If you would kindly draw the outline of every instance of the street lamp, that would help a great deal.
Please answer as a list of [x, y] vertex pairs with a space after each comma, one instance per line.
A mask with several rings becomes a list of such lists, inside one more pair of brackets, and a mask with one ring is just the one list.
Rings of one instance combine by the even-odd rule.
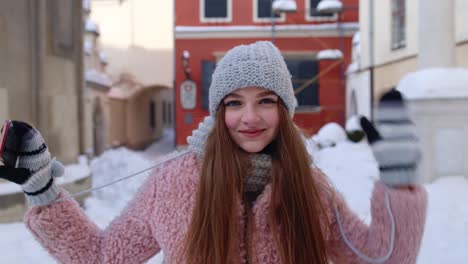
[[275, 22], [275, 14], [288, 13], [293, 13], [297, 11], [297, 6], [295, 0], [272, 0], [271, 10], [271, 14], [272, 34], [272, 42], [274, 43]]

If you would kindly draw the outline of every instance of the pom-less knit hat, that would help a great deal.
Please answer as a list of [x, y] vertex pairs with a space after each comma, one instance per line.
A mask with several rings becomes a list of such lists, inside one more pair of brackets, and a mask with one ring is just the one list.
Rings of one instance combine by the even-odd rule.
[[212, 81], [209, 90], [209, 100], [210, 114], [214, 117], [220, 103], [226, 95], [240, 88], [255, 86], [264, 88], [272, 91], [282, 99], [292, 117], [294, 114], [294, 110], [297, 105], [291, 80], [291, 76], [288, 70], [285, 62], [279, 50], [270, 41], [260, 41], [249, 45], [242, 45], [235, 47], [227, 52], [217, 65], [212, 77]]

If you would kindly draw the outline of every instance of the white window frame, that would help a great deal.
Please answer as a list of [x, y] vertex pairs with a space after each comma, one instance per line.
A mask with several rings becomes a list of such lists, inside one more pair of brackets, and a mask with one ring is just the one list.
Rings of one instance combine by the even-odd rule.
[[[258, 14], [258, 0], [253, 0], [253, 9], [252, 7], [253, 13], [253, 19], [254, 23], [271, 23], [272, 19], [272, 18], [271, 17], [267, 18], [259, 18], [257, 14]], [[280, 17], [274, 17], [273, 20], [276, 22], [285, 22], [286, 20], [286, 16], [284, 12], [283, 11], [280, 15]]]
[[220, 23], [227, 23], [232, 22], [232, 1], [234, 0], [226, 0], [227, 2], [227, 17], [225, 18], [219, 17], [221, 18], [206, 18], [205, 15], [205, 0], [199, 0], [199, 4], [200, 10], [199, 9], [200, 21], [203, 23], [213, 23], [211, 22]]
[[337, 21], [338, 17], [338, 16], [336, 13], [332, 16], [310, 16], [310, 9], [312, 8], [310, 4], [310, 0], [305, 0], [306, 11], [305, 14], [305, 20], [308, 21], [318, 22], [327, 21]]

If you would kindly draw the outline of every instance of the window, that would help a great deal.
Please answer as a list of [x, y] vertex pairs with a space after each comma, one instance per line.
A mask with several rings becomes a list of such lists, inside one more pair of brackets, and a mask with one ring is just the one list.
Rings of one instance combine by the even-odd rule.
[[166, 101], [164, 101], [162, 102], [163, 118], [163, 123], [166, 124], [168, 123], [167, 112], [166, 105], [167, 105]]
[[232, 0], [200, 0], [200, 14], [202, 22], [230, 22], [232, 17], [231, 11], [232, 5]]
[[[289, 59], [285, 59], [286, 63], [289, 70], [292, 76], [293, 87], [295, 90], [302, 86], [305, 83], [319, 74], [319, 70], [318, 61], [313, 60]], [[296, 95], [298, 102], [298, 109], [303, 108], [311, 107], [315, 107], [319, 106], [319, 85], [317, 81], [315, 81], [307, 86], [307, 87], [297, 94]]]
[[209, 88], [211, 83], [212, 77], [212, 75], [214, 71], [216, 66], [216, 62], [212, 61], [203, 60], [202, 63], [202, 108], [205, 110], [209, 110]]
[[[254, 0], [253, 2], [254, 6], [253, 11], [254, 9], [254, 22], [271, 22], [272, 18], [272, 4], [273, 0]], [[283, 13], [279, 14], [274, 14], [274, 17], [275, 21], [279, 21], [284, 22], [285, 20], [285, 15], [286, 14]]]
[[172, 104], [169, 102], [167, 102], [167, 114], [168, 112], [167, 120], [169, 125], [172, 125]]
[[306, 11], [307, 9], [306, 16], [306, 20], [309, 21], [330, 21], [337, 20], [337, 15], [335, 14], [325, 14], [319, 13], [316, 9], [316, 8], [318, 4], [321, 0], [305, 0], [306, 2]]
[[150, 127], [154, 130], [156, 127], [156, 103], [152, 100], [151, 99], [150, 104], [149, 111]]
[[397, 49], [404, 48], [406, 45], [405, 18], [406, 15], [405, 0], [392, 0], [392, 13], [391, 30], [392, 34], [391, 39], [391, 45], [392, 49]]

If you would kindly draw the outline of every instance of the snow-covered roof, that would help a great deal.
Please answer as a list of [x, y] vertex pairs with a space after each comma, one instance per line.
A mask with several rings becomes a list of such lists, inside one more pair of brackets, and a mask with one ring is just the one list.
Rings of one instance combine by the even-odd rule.
[[130, 97], [134, 91], [132, 90], [127, 89], [119, 87], [112, 87], [107, 94], [107, 95], [109, 98], [120, 99], [126, 99]]
[[361, 44], [360, 43], [360, 31], [357, 31], [353, 36], [352, 40], [352, 44], [353, 46]]
[[82, 1], [83, 7], [83, 11], [87, 13], [89, 13], [91, 10], [91, 5], [90, 0], [84, 0]]
[[272, 5], [272, 9], [277, 12], [294, 12], [297, 10], [297, 6], [295, 0], [274, 0]]
[[358, 62], [355, 61], [348, 65], [348, 67], [346, 71], [346, 74], [350, 74], [358, 71], [359, 70], [359, 66]]
[[90, 55], [92, 54], [93, 44], [91, 41], [87, 40], [85, 40], [83, 46], [85, 55]]
[[341, 12], [343, 8], [343, 5], [341, 1], [339, 0], [321, 0], [318, 4], [316, 8], [317, 11], [319, 12], [328, 13], [332, 13]]
[[408, 99], [435, 99], [462, 98], [468, 98], [468, 69], [460, 68], [430, 68], [407, 74], [398, 84], [397, 89]]
[[99, 58], [100, 62], [104, 64], [108, 64], [108, 60], [107, 57], [104, 52], [100, 51], [99, 54]]
[[345, 141], [347, 137], [346, 133], [342, 127], [339, 124], [332, 122], [324, 125], [318, 132], [315, 138], [316, 142], [322, 147], [327, 147], [335, 145], [340, 142]]
[[359, 115], [353, 115], [355, 116], [351, 116], [346, 122], [345, 128], [347, 132], [348, 131], [363, 130], [360, 123], [360, 119], [363, 117]]
[[322, 50], [318, 52], [317, 57], [318, 60], [333, 60], [342, 59], [343, 57], [343, 55], [341, 51], [336, 49], [330, 49], [328, 50]]
[[97, 35], [101, 34], [100, 33], [98, 25], [95, 22], [88, 18], [85, 22], [85, 31], [88, 32], [93, 33]]
[[88, 82], [90, 82], [98, 84], [103, 86], [110, 87], [112, 84], [112, 80], [106, 75], [97, 71], [94, 69], [90, 69], [85, 72], [85, 80]]

